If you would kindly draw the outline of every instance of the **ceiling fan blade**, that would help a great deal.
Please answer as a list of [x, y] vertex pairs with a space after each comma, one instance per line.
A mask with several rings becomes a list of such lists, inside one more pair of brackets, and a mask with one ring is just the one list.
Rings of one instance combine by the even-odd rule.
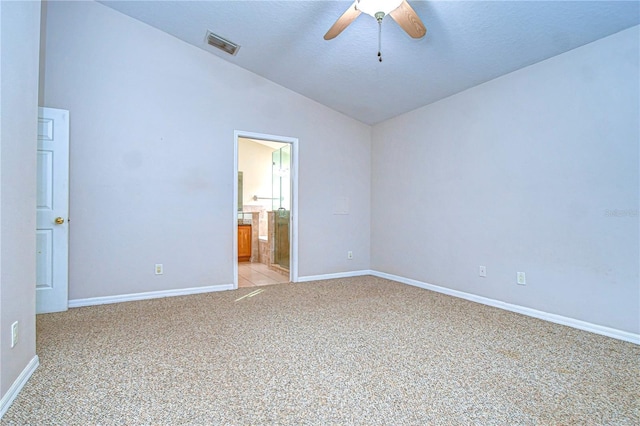
[[329, 40], [334, 38], [337, 36], [350, 24], [362, 13], [358, 10], [356, 8], [357, 1], [354, 2], [349, 8], [334, 24], [324, 36], [324, 40]]
[[426, 28], [411, 6], [404, 0], [398, 8], [390, 12], [389, 14], [398, 24], [403, 30], [413, 38], [422, 38], [427, 32]]

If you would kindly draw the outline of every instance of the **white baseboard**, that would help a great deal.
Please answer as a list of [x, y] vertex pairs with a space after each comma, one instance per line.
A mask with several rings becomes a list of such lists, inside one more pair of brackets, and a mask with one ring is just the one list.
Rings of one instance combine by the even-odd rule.
[[311, 281], [332, 279], [353, 277], [360, 276], [369, 275], [373, 274], [371, 270], [362, 270], [358, 271], [351, 271], [347, 272], [337, 273], [318, 275], [299, 277], [298, 278], [297, 282], [307, 282]]
[[369, 274], [379, 277], [437, 292], [498, 308], [551, 322], [594, 333], [621, 340], [640, 345], [640, 334], [636, 334], [591, 323], [555, 314], [545, 312], [484, 297], [423, 282], [391, 274], [371, 270]]
[[[297, 282], [304, 282], [372, 275], [448, 295], [517, 313], [551, 322], [594, 333], [640, 345], [640, 334], [632, 333], [579, 320], [489, 298], [427, 283], [412, 279], [373, 270], [361, 270], [357, 271], [298, 277]], [[211, 286], [130, 294], [69, 300], [69, 308], [81, 307], [123, 302], [195, 294], [235, 289], [233, 283]]]
[[39, 359], [36, 354], [30, 361], [17, 378], [0, 401], [0, 419], [3, 417], [28, 380], [39, 365]]
[[229, 290], [234, 290], [234, 284], [224, 284], [218, 285], [180, 289], [157, 291], [109, 296], [69, 300], [68, 307], [72, 308], [99, 305], [133, 301], [168, 297], [188, 295]]

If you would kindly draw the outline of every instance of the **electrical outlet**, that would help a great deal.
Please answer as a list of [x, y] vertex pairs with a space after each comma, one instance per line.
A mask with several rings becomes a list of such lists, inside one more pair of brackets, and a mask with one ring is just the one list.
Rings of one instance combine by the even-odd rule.
[[15, 346], [18, 342], [18, 321], [15, 321], [11, 326], [11, 348], [15, 347]]
[[517, 284], [520, 285], [526, 285], [526, 279], [525, 272], [517, 272]]
[[482, 277], [486, 277], [486, 266], [479, 266], [479, 276]]
[[163, 274], [163, 264], [155, 264], [155, 273], [156, 275], [160, 275]]
[[348, 251], [347, 254], [347, 259], [352, 260], [353, 258], [353, 253], [352, 251]]

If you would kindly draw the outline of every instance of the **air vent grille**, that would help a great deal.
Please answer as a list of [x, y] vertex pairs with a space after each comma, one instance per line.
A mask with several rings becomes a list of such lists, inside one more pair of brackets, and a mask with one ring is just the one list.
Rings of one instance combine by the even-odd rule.
[[229, 54], [234, 55], [236, 54], [240, 47], [240, 46], [210, 31], [207, 31], [206, 38], [207, 43], [212, 46], [217, 48]]

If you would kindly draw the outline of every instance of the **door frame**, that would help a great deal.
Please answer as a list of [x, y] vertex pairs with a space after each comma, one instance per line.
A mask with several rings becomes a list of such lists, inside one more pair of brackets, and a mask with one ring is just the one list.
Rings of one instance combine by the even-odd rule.
[[238, 144], [239, 138], [255, 139], [280, 143], [290, 144], [292, 149], [291, 152], [291, 168], [290, 172], [291, 184], [290, 239], [290, 274], [289, 278], [291, 282], [298, 282], [298, 158], [299, 142], [298, 138], [235, 130], [234, 135], [233, 187], [233, 233], [233, 288], [238, 289], [238, 245], [237, 232], [238, 222], [237, 218], [238, 186]]

